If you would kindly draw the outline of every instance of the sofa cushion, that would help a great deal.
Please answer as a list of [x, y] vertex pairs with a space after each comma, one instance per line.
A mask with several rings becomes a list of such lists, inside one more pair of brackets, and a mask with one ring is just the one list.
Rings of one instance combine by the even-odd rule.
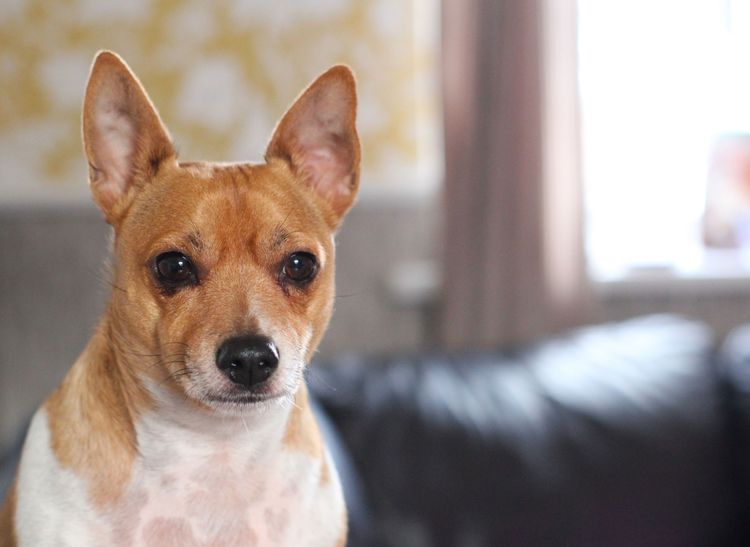
[[730, 482], [724, 417], [718, 379], [711, 357], [713, 338], [703, 325], [673, 316], [655, 316], [622, 323], [588, 328], [515, 352], [485, 352], [378, 359], [348, 357], [313, 369], [310, 382], [347, 441], [379, 517], [379, 524], [391, 545], [481, 545], [670, 546], [727, 544], [736, 528], [728, 490]]

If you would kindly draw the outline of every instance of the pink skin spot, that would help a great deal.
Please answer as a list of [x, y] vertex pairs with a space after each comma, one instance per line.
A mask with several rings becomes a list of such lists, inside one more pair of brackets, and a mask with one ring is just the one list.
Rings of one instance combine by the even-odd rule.
[[195, 538], [189, 522], [185, 519], [161, 518], [155, 518], [148, 523], [145, 528], [143, 534], [143, 539], [146, 546], [151, 547], [202, 547]]
[[114, 518], [112, 534], [112, 545], [116, 547], [132, 545], [132, 541], [134, 532], [139, 526], [141, 520], [139, 515], [141, 511], [147, 504], [149, 497], [147, 492], [143, 489], [138, 489], [130, 494], [127, 501]]
[[177, 477], [174, 474], [166, 473], [160, 478], [160, 485], [162, 489], [169, 491], [173, 490], [176, 486], [178, 481]]
[[253, 545], [257, 545], [258, 539], [254, 531], [245, 523], [237, 521], [236, 525], [223, 528], [220, 533], [211, 538], [205, 547], [244, 547]]
[[195, 487], [191, 488], [187, 500], [187, 514], [197, 520], [208, 523], [225, 522], [231, 523], [243, 521], [246, 512], [250, 505], [250, 499], [244, 491], [236, 486], [242, 483], [242, 477], [232, 470], [229, 458], [222, 454], [218, 454], [196, 470], [194, 474], [196, 478]]
[[171, 518], [155, 518], [146, 525], [143, 535], [144, 542], [147, 547], [244, 547], [257, 544], [257, 535], [246, 522], [237, 521], [233, 524], [225, 523], [218, 532], [214, 534], [206, 542], [196, 539], [190, 523], [187, 519]]

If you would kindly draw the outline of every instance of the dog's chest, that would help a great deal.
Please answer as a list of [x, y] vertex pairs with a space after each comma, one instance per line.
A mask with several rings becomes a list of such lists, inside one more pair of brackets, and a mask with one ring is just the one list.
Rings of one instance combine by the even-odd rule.
[[343, 501], [335, 470], [331, 468], [325, 481], [322, 467], [330, 464], [290, 450], [265, 438], [263, 442], [247, 444], [246, 440], [209, 443], [172, 431], [153, 431], [142, 440], [141, 455], [134, 465], [129, 483], [117, 502], [105, 508], [97, 507], [89, 501], [84, 482], [70, 471], [60, 467], [51, 449], [44, 411], [39, 412], [32, 425], [20, 471], [18, 518], [21, 545], [51, 545], [178, 546], [199, 547], [334, 545], [343, 532]]
[[127, 545], [168, 545], [170, 541], [177, 545], [292, 545], [302, 530], [315, 530], [305, 520], [310, 514], [311, 499], [320, 497], [321, 491], [319, 487], [320, 469], [313, 461], [300, 455], [281, 451], [272, 455], [271, 461], [242, 457], [223, 446], [210, 449], [183, 453], [171, 451], [164, 465], [153, 467], [144, 466], [138, 469], [126, 495], [111, 516], [111, 523], [130, 522], [129, 529], [118, 531], [112, 539]]
[[[326, 538], [326, 517], [339, 524], [337, 499], [338, 484], [322, 480], [323, 461], [289, 449], [281, 442], [282, 424], [271, 421], [261, 424], [245, 424], [240, 434], [210, 440], [187, 431], [151, 425], [138, 433], [142, 457], [137, 465], [127, 492], [111, 522], [131, 522], [132, 534], [126, 545], [162, 546], [168, 544], [191, 546], [234, 546], [331, 545], [335, 538]], [[124, 529], [119, 537], [128, 537]], [[320, 511], [331, 511], [328, 516]]]

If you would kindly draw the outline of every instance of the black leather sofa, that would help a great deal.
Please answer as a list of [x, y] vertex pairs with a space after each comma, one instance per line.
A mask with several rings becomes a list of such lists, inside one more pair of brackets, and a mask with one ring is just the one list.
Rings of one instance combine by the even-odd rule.
[[[308, 378], [320, 407], [322, 424], [342, 478], [350, 510], [351, 546], [425, 547], [430, 546], [712, 547], [750, 545], [750, 327], [739, 329], [718, 347], [705, 325], [678, 317], [654, 316], [616, 324], [590, 327], [513, 352], [482, 352], [383, 358], [348, 357], [312, 366]], [[0, 459], [0, 494], [15, 465], [17, 449]]]
[[750, 465], [750, 329], [740, 329], [718, 348], [706, 326], [672, 316], [654, 316], [612, 325], [591, 327], [514, 352], [482, 352], [458, 355], [424, 355], [384, 359], [345, 358], [311, 370], [310, 379], [314, 391], [344, 441], [362, 486], [352, 515], [352, 545], [417, 546], [605, 546], [672, 547], [749, 545], [748, 512]]

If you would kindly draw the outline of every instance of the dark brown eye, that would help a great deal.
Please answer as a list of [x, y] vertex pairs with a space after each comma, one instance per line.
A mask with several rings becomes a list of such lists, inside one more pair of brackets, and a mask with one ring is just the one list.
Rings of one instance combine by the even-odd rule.
[[173, 289], [192, 284], [196, 284], [198, 280], [195, 269], [190, 259], [181, 253], [173, 251], [161, 254], [156, 257], [154, 267], [156, 280], [167, 289]]
[[306, 252], [295, 252], [287, 258], [282, 271], [284, 278], [297, 284], [302, 285], [311, 281], [317, 272], [317, 262], [315, 256]]

